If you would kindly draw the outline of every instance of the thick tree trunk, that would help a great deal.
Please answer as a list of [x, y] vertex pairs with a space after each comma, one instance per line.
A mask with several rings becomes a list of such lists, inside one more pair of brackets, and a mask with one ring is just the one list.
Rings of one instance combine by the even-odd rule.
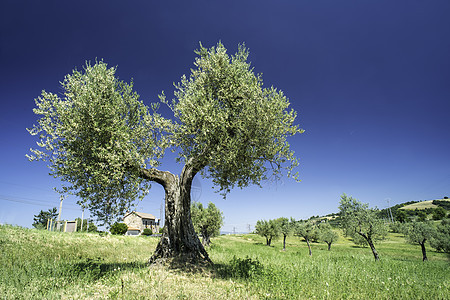
[[194, 229], [191, 219], [190, 209], [191, 205], [191, 200], [190, 196], [192, 181], [196, 173], [192, 166], [186, 164], [180, 177], [174, 175], [169, 172], [164, 172], [154, 169], [144, 170], [140, 173], [142, 177], [159, 183], [164, 187], [165, 193], [165, 216], [164, 231], [154, 253], [148, 262], [152, 263], [160, 259], [174, 258], [178, 261], [183, 262], [197, 263], [202, 262], [212, 263], [204, 247], [200, 241]]
[[286, 247], [286, 235], [284, 235], [283, 238], [283, 251], [285, 251]]
[[308, 247], [309, 251], [309, 255], [312, 256], [312, 253], [310, 243], [308, 239], [306, 239], [306, 240]]
[[332, 243], [331, 242], [327, 242], [328, 246], [328, 251], [332, 250], [331, 249], [331, 245]]
[[427, 261], [427, 257], [425, 245], [425, 240], [421, 243], [420, 243], [422, 251], [423, 259], [423, 261]]

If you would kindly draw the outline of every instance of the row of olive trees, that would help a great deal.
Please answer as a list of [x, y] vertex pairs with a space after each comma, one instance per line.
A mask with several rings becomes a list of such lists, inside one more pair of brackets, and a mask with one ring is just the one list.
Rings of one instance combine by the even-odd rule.
[[[346, 236], [351, 238], [354, 243], [360, 245], [369, 245], [375, 260], [379, 260], [380, 258], [375, 246], [376, 242], [386, 239], [388, 231], [388, 225], [381, 216], [380, 211], [376, 208], [369, 208], [368, 203], [363, 203], [353, 198], [343, 194], [339, 203], [339, 208], [338, 223]], [[338, 236], [332, 229], [329, 223], [315, 221], [311, 219], [306, 221], [283, 218], [272, 220], [259, 220], [256, 225], [256, 233], [266, 238], [266, 243], [269, 247], [272, 240], [278, 238], [282, 233], [283, 237], [283, 250], [285, 250], [285, 242], [288, 235], [293, 234], [302, 238], [306, 241], [309, 250], [309, 254], [312, 255], [311, 248], [311, 242], [318, 241], [325, 241], [328, 245], [328, 251], [331, 247], [331, 244], [337, 240]], [[434, 226], [431, 222], [417, 222], [398, 224], [397, 232], [403, 233], [407, 241], [412, 244], [417, 244], [421, 246], [424, 262], [427, 258], [425, 244], [428, 240], [432, 247], [439, 251], [450, 253], [450, 219], [444, 219], [438, 226]]]
[[[343, 194], [341, 198], [339, 209], [340, 223], [346, 235], [351, 237], [356, 244], [369, 245], [376, 261], [380, 259], [375, 247], [375, 242], [385, 239], [388, 231], [388, 226], [381, 217], [377, 208], [369, 208], [368, 204], [360, 202], [353, 198]], [[417, 244], [421, 246], [423, 258], [423, 262], [427, 260], [425, 243], [429, 241], [432, 247], [439, 251], [450, 253], [450, 221], [445, 219], [436, 227], [431, 223], [418, 221], [410, 223], [397, 224], [398, 228], [395, 230], [404, 234], [407, 241], [412, 244]]]
[[301, 220], [290, 219], [281, 216], [281, 218], [270, 220], [258, 220], [255, 229], [256, 233], [266, 238], [266, 245], [270, 246], [273, 239], [277, 239], [281, 234], [283, 237], [283, 252], [286, 248], [286, 237], [292, 234], [304, 239], [308, 245], [309, 255], [312, 255], [311, 247], [310, 243], [320, 241], [326, 242], [328, 246], [328, 250], [331, 250], [331, 244], [338, 240], [338, 235], [327, 222], [316, 222], [312, 220], [305, 221]]

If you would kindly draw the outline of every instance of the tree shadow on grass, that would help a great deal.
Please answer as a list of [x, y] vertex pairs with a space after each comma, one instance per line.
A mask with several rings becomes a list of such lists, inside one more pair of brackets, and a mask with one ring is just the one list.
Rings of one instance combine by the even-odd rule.
[[70, 265], [68, 270], [72, 276], [80, 277], [87, 276], [94, 280], [97, 280], [115, 272], [120, 271], [134, 269], [139, 269], [149, 266], [145, 263], [139, 262], [124, 262], [120, 263], [108, 262], [104, 262], [102, 258], [90, 259], [92, 258], [87, 258], [84, 260]]

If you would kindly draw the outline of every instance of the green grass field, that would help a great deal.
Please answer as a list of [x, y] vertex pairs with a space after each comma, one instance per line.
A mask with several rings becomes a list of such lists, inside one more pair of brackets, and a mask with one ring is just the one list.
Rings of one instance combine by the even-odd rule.
[[429, 262], [422, 262], [420, 246], [406, 244], [402, 236], [397, 234], [390, 234], [388, 240], [376, 245], [382, 260], [375, 262], [369, 248], [357, 247], [343, 237], [327, 252], [325, 243], [312, 244], [312, 257], [308, 256], [307, 245], [298, 238], [290, 237], [287, 242], [287, 250], [283, 253], [281, 240], [275, 241], [272, 247], [265, 246], [263, 239], [255, 235], [239, 235], [221, 236], [212, 240], [213, 244], [208, 250], [216, 266], [202, 271], [172, 270], [165, 266], [145, 264], [158, 242], [157, 238], [147, 237], [103, 236], [97, 234], [77, 233], [73, 234], [41, 231], [0, 225], [0, 299], [7, 299], [308, 299], [448, 299], [450, 294], [450, 279], [449, 262], [446, 255], [428, 249]]

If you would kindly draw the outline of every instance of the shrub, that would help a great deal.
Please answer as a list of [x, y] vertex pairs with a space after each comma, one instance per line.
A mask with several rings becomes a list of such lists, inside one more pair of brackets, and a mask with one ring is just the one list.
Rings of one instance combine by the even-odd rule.
[[124, 223], [119, 223], [117, 222], [113, 224], [110, 229], [111, 234], [118, 235], [123, 235], [127, 232], [128, 228], [128, 226]]
[[230, 273], [233, 277], [242, 278], [250, 278], [256, 275], [262, 274], [261, 273], [263, 268], [262, 264], [257, 260], [259, 259], [253, 259], [247, 256], [245, 259], [236, 258], [235, 255], [232, 260], [230, 262], [230, 270], [229, 275]]
[[145, 228], [142, 233], [143, 235], [148, 236], [152, 235], [153, 233], [151, 229], [147, 228]]

